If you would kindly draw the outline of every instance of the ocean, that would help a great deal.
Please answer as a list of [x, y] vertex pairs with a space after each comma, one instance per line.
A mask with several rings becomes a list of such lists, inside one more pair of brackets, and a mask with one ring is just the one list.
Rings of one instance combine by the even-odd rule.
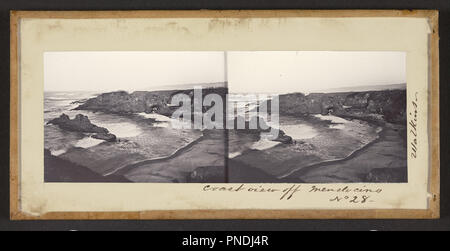
[[[83, 110], [74, 110], [82, 101], [96, 96], [101, 93], [95, 92], [44, 92], [44, 147], [50, 150], [53, 155], [60, 155], [65, 153], [71, 148], [76, 147], [88, 149], [95, 149], [94, 147], [104, 142], [103, 140], [91, 138], [89, 134], [64, 130], [53, 124], [46, 124], [50, 120], [56, 118], [65, 113], [72, 119], [78, 114], [82, 114], [89, 117], [90, 122], [98, 126], [106, 128], [120, 140], [130, 141], [140, 145], [145, 151], [145, 155], [157, 157], [161, 157], [169, 155], [176, 149], [185, 145], [198, 137], [199, 132], [195, 132], [190, 130], [179, 130], [171, 128], [170, 118], [157, 114], [136, 114], [135, 118], [100, 112], [95, 112]], [[150, 118], [157, 120], [153, 123], [144, 120]], [[155, 147], [156, 142], [158, 147]]]

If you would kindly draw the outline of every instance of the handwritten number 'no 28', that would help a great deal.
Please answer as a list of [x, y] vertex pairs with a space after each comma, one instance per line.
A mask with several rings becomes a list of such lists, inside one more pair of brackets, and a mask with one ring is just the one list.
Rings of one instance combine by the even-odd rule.
[[362, 196], [337, 196], [329, 200], [332, 202], [334, 201], [338, 202], [343, 201], [341, 200], [347, 201], [350, 203], [358, 203], [362, 204], [368, 202], [368, 199], [371, 197], [369, 196], [364, 195]]

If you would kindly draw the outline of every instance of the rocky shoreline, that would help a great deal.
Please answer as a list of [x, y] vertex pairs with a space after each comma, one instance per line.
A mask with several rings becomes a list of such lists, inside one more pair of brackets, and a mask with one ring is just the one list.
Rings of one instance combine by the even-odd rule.
[[286, 94], [279, 97], [280, 107], [280, 114], [284, 115], [299, 116], [314, 114], [323, 114], [321, 115], [332, 114], [341, 117], [366, 118], [386, 122], [406, 125], [406, 90], [384, 90], [382, 91], [348, 92], [336, 93], [313, 93], [306, 95], [299, 93]]
[[[297, 116], [295, 117], [319, 114], [332, 114], [336, 116], [349, 116], [357, 118], [364, 118], [369, 117], [391, 123], [406, 123], [406, 90], [398, 90], [365, 91], [359, 92], [315, 93], [306, 95], [302, 93], [292, 93], [279, 95], [279, 105], [280, 115]], [[158, 91], [137, 91], [132, 93], [128, 93], [124, 91], [111, 92], [101, 94], [96, 97], [85, 100], [73, 110], [80, 110], [101, 111], [107, 113], [127, 115], [127, 114], [144, 113], [156, 113], [170, 117], [178, 107], [170, 105], [171, 100], [174, 95], [182, 93], [188, 95], [191, 99], [193, 107], [194, 89], [186, 90]], [[226, 88], [219, 87], [202, 89], [202, 99], [207, 95], [212, 93], [220, 95], [224, 100], [228, 92]], [[203, 113], [208, 109], [203, 106]]]
[[[282, 129], [274, 141], [282, 143], [270, 149], [260, 150], [246, 150], [238, 158], [227, 158], [225, 151], [229, 148], [226, 130], [204, 130], [202, 136], [179, 149], [169, 156], [162, 158], [150, 158], [141, 153], [129, 153], [117, 154], [113, 159], [102, 164], [122, 164], [118, 167], [103, 167], [97, 171], [103, 177], [120, 177], [133, 182], [294, 182], [339, 182], [343, 181], [376, 182], [405, 182], [406, 162], [406, 146], [397, 143], [407, 139], [403, 132], [406, 128], [406, 90], [375, 91], [334, 93], [315, 93], [307, 95], [296, 93], [280, 95], [280, 113], [283, 118], [293, 118], [301, 120], [318, 130], [319, 137], [305, 140], [296, 140]], [[83, 110], [128, 116], [138, 113], [155, 113], [170, 117], [177, 107], [170, 104], [171, 97], [179, 92], [193, 97], [193, 90], [175, 90], [147, 92], [143, 91], [129, 93], [121, 91], [101, 94], [96, 97], [78, 102], [75, 110]], [[92, 124], [86, 116], [79, 114], [73, 119], [64, 114], [48, 122], [66, 130], [92, 134], [91, 137], [104, 140], [110, 144], [98, 147], [103, 152], [121, 148], [114, 145], [118, 138], [107, 129]], [[352, 121], [345, 130], [333, 129], [334, 123], [315, 118], [314, 115], [330, 115]], [[249, 142], [258, 141], [263, 130], [235, 129], [232, 133], [239, 133], [243, 139], [248, 138]], [[374, 161], [365, 162], [361, 159], [351, 162], [355, 157], [362, 156], [371, 160], [381, 152], [383, 146], [394, 149], [394, 154], [381, 154], [387, 160], [378, 164]], [[95, 154], [84, 149], [73, 149], [62, 156], [70, 161], [81, 157], [89, 152], [90, 158], [97, 158]], [[226, 88], [203, 89], [203, 96], [213, 92], [223, 97], [228, 93]], [[341, 171], [346, 175], [326, 174], [340, 172], [340, 164], [348, 167], [346, 171]], [[379, 138], [375, 133], [377, 127], [383, 128]], [[389, 160], [394, 161], [397, 165], [393, 168], [387, 164]], [[359, 168], [357, 163], [365, 163], [365, 167]], [[136, 158], [126, 161], [122, 158]], [[53, 159], [61, 159], [60, 157], [52, 156]]]
[[76, 115], [74, 119], [70, 119], [69, 116], [63, 113], [60, 117], [51, 120], [46, 124], [52, 124], [56, 125], [62, 129], [70, 131], [86, 133], [92, 133], [91, 137], [97, 139], [104, 140], [110, 142], [116, 142], [116, 136], [108, 131], [108, 129], [92, 124], [88, 117], [84, 115], [80, 114]]
[[[191, 98], [191, 106], [193, 106], [194, 89], [190, 89], [186, 90], [151, 91], [137, 91], [130, 93], [123, 91], [112, 92], [100, 94], [96, 97], [88, 99], [73, 110], [80, 110], [101, 111], [107, 113], [111, 113], [125, 115], [139, 113], [155, 113], [170, 117], [172, 114], [178, 107], [171, 104], [171, 98], [177, 94], [185, 94]], [[204, 96], [214, 93], [220, 95], [224, 100], [227, 93], [227, 88], [218, 87], [216, 88], [206, 88], [202, 89], [202, 101]], [[206, 111], [205, 107], [202, 112]]]

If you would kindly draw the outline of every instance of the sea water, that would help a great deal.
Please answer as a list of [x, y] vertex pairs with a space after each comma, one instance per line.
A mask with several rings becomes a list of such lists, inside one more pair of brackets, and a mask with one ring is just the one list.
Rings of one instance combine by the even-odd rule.
[[[100, 112], [95, 112], [83, 110], [72, 110], [77, 107], [85, 100], [99, 95], [101, 93], [89, 92], [44, 92], [44, 147], [49, 150], [55, 155], [61, 155], [72, 147], [91, 148], [105, 141], [92, 138], [90, 133], [73, 132], [61, 129], [57, 126], [52, 124], [47, 124], [49, 120], [56, 118], [65, 113], [72, 119], [78, 114], [82, 114], [89, 117], [90, 122], [98, 126], [106, 128], [119, 139], [128, 139], [132, 140], [136, 137], [143, 135], [151, 140], [156, 140], [165, 136], [169, 137], [174, 134], [179, 135], [174, 129], [166, 128], [171, 119], [160, 114], [135, 114], [144, 118], [151, 118], [155, 119], [155, 123], [140, 123], [128, 117]], [[164, 144], [169, 144], [168, 148], [171, 152], [175, 143], [167, 140], [160, 143], [158, 150], [163, 152]]]

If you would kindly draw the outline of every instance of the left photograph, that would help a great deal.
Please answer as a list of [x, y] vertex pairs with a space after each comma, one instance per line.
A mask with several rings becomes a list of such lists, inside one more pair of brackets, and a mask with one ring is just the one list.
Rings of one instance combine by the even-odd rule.
[[[226, 56], [224, 52], [150, 52], [97, 52], [44, 52], [44, 182], [153, 182], [176, 183], [226, 182], [225, 159], [227, 142], [225, 130], [197, 128], [189, 121], [195, 121], [196, 113], [202, 114], [213, 106], [214, 102], [207, 102], [196, 106], [193, 96], [202, 97], [209, 96], [225, 98], [227, 93]], [[173, 116], [181, 111], [180, 116]]]

